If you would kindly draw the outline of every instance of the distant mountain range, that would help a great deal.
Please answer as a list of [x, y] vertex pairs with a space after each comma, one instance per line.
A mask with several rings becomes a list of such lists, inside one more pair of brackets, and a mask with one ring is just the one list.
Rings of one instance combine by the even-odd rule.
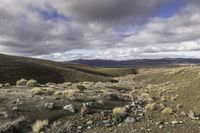
[[165, 58], [161, 59], [145, 59], [127, 60], [123, 61], [109, 60], [101, 60], [97, 59], [93, 60], [84, 60], [82, 59], [70, 61], [70, 63], [81, 64], [87, 65], [95, 67], [149, 67], [166, 66], [172, 65], [189, 64], [200, 64], [200, 59], [184, 58]]

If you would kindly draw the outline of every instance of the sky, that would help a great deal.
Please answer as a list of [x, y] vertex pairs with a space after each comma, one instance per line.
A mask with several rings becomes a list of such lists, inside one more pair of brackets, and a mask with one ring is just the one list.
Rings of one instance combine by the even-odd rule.
[[25, 56], [60, 61], [65, 61], [79, 59], [95, 59], [118, 60], [125, 60], [151, 58], [149, 59], [164, 58], [200, 58], [200, 0], [1, 0], [0, 5], [0, 53], [14, 55]]

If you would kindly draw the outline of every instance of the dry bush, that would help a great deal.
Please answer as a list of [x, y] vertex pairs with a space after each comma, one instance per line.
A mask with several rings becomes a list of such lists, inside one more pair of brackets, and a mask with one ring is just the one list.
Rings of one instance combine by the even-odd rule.
[[49, 123], [48, 120], [39, 120], [35, 122], [32, 126], [32, 132], [35, 133], [40, 133], [42, 129], [43, 129], [47, 126], [48, 126]]
[[150, 103], [146, 105], [145, 108], [146, 110], [150, 110], [151, 111], [156, 109], [157, 108], [157, 104], [155, 103]]
[[161, 113], [164, 115], [169, 115], [173, 113], [173, 109], [169, 108], [164, 108], [166, 109], [163, 109]]
[[44, 90], [42, 88], [36, 87], [31, 90], [33, 96], [34, 95], [41, 95], [45, 94]]
[[26, 86], [30, 87], [34, 87], [38, 86], [38, 82], [35, 80], [32, 79], [30, 80], [26, 83]]
[[67, 98], [67, 99], [71, 101], [75, 101], [78, 100], [77, 93], [81, 90], [74, 89], [71, 89], [63, 91], [63, 96]]
[[63, 94], [63, 91], [55, 91], [54, 94], [55, 95], [59, 96]]
[[26, 86], [27, 82], [27, 80], [25, 79], [21, 79], [16, 82], [16, 86]]
[[112, 111], [112, 115], [115, 117], [125, 117], [127, 114], [126, 109], [123, 107], [115, 107]]

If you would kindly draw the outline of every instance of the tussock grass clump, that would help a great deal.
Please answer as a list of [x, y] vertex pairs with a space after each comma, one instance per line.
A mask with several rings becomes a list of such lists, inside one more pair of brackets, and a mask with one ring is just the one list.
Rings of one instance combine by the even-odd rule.
[[71, 89], [70, 90], [66, 90], [63, 92], [64, 98], [65, 96], [68, 100], [72, 101], [74, 101], [78, 100], [77, 93], [78, 92], [80, 91], [75, 89]]
[[59, 96], [63, 94], [63, 91], [55, 91], [54, 94], [55, 95]]
[[161, 113], [164, 115], [169, 115], [173, 113], [173, 109], [169, 108], [164, 108], [166, 109], [163, 109]]
[[27, 80], [25, 79], [21, 79], [16, 82], [16, 86], [26, 86], [27, 82]]
[[33, 88], [31, 91], [33, 96], [34, 95], [43, 95], [45, 93], [43, 89], [38, 87]]
[[35, 122], [32, 126], [32, 132], [35, 133], [39, 133], [47, 126], [48, 126], [49, 123], [48, 120], [39, 120]]
[[147, 110], [151, 111], [156, 109], [157, 108], [157, 104], [155, 103], [150, 103], [146, 105], [145, 108]]
[[35, 80], [32, 79], [30, 80], [26, 83], [26, 86], [30, 87], [34, 87], [38, 86], [38, 82]]
[[127, 114], [126, 109], [123, 107], [115, 107], [112, 111], [112, 116], [117, 117], [125, 117]]
[[34, 87], [32, 90], [32, 94], [35, 95], [42, 95], [46, 94], [47, 95], [51, 95], [55, 93], [55, 89], [54, 88], [44, 87]]

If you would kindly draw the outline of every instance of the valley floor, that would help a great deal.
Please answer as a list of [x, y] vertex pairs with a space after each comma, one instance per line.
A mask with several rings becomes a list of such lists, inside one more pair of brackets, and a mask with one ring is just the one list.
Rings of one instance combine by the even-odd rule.
[[114, 78], [114, 79], [120, 81], [116, 83], [108, 82], [90, 82], [68, 83], [57, 84], [49, 83], [35, 87], [19, 86], [11, 86], [7, 84], [0, 85], [0, 133], [20, 133], [35, 132], [35, 133], [44, 131], [46, 133], [76, 133], [80, 132], [91, 133], [144, 133], [198, 133], [200, 130], [200, 122], [199, 118], [200, 110], [200, 66], [189, 65], [185, 66], [162, 68], [148, 68], [138, 69], [138, 74], [134, 75], [128, 75]]

